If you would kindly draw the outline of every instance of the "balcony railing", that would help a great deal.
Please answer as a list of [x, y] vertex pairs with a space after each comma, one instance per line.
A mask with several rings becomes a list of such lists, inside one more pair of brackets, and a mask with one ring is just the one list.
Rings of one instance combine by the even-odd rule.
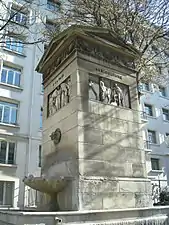
[[144, 140], [144, 149], [146, 149], [150, 150], [151, 148], [151, 142], [146, 140]]
[[5, 157], [0, 157], [0, 164], [5, 164], [9, 165], [7, 164], [11, 165], [15, 165], [15, 160], [14, 159], [10, 159], [6, 161], [7, 160], [3, 158]]

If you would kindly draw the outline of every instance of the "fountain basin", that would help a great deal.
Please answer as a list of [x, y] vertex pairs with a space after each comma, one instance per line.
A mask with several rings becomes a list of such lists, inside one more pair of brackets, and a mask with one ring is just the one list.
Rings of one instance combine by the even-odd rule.
[[69, 179], [70, 181], [70, 179], [63, 177], [50, 178], [38, 177], [28, 176], [30, 177], [25, 177], [23, 181], [26, 185], [34, 189], [43, 193], [51, 194], [53, 193], [57, 193], [64, 189], [67, 185]]
[[0, 225], [5, 225], [9, 224], [14, 225], [32, 224], [41, 225], [60, 225], [64, 224], [69, 225], [79, 225], [77, 224], [86, 225], [169, 225], [168, 213], [169, 215], [169, 207], [165, 207], [161, 206], [162, 207], [141, 208], [114, 210], [101, 210], [79, 211], [53, 212], [42, 212], [18, 211], [6, 210], [0, 211]]

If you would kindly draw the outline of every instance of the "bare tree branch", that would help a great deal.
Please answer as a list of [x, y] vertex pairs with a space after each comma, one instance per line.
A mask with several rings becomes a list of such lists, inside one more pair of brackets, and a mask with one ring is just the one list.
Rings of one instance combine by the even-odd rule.
[[[165, 0], [117, 0], [67, 0], [64, 10], [60, 14], [59, 23], [64, 25], [64, 27], [73, 24], [83, 24], [91, 26], [107, 27], [109, 29], [114, 32], [127, 43], [129, 43], [135, 47], [141, 53], [141, 57], [135, 63], [135, 68], [136, 68], [138, 77], [143, 76], [147, 79], [149, 78], [151, 79], [155, 76], [159, 75], [156, 69], [158, 63], [164, 65], [169, 66], [169, 56], [166, 57], [165, 50], [168, 50], [168, 42], [169, 38], [165, 39], [169, 36], [169, 1]], [[153, 46], [157, 46], [159, 48], [159, 52], [157, 53], [153, 51]]]

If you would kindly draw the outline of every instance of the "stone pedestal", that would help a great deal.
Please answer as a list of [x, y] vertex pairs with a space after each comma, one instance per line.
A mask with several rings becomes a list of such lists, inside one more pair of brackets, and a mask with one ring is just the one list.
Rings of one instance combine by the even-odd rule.
[[43, 160], [42, 175], [49, 179], [53, 179], [58, 176], [71, 178], [65, 187], [57, 193], [57, 199], [60, 210], [115, 209], [142, 207], [146, 207], [151, 206], [151, 185], [147, 177], [145, 169], [145, 153], [143, 150], [143, 143], [140, 130], [141, 125], [139, 117], [138, 99], [137, 99], [135, 71], [132, 67], [132, 62], [139, 54], [130, 46], [125, 45], [113, 34], [106, 30], [98, 28], [89, 28], [73, 26], [58, 36], [50, 45], [48, 50], [42, 58], [37, 68], [39, 72], [43, 73], [44, 83], [45, 91], [44, 89], [43, 154]]

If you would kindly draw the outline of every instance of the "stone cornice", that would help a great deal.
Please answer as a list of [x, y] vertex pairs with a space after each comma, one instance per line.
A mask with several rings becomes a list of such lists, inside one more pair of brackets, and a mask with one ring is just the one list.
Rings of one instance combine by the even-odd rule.
[[76, 47], [77, 51], [85, 55], [87, 55], [111, 64], [116, 64], [120, 66], [124, 66], [125, 67], [133, 70], [134, 68], [133, 64], [133, 60], [134, 59], [130, 60], [131, 59], [125, 60], [125, 57], [116, 49], [111, 48], [111, 52], [108, 45], [106, 45], [98, 43], [94, 42], [96, 43], [87, 42], [85, 39], [79, 38], [78, 37], [77, 45]]
[[132, 61], [134, 60], [129, 58], [126, 60], [122, 53], [118, 51], [118, 47], [117, 49], [111, 47], [111, 52], [110, 50], [110, 46], [106, 46], [103, 42], [101, 46], [101, 44], [94, 41], [88, 40], [88, 37], [79, 37], [79, 35], [75, 37], [75, 38], [68, 41], [65, 41], [65, 44], [57, 50], [50, 61], [48, 58], [48, 62], [42, 70], [42, 71], [44, 75], [44, 83], [48, 78], [48, 77], [52, 75], [64, 61], [68, 59], [72, 53], [78, 52], [88, 56], [90, 57], [94, 57], [95, 58], [111, 64], [115, 64], [130, 69], [134, 69]]
[[58, 49], [58, 51], [46, 65], [44, 69], [43, 67], [42, 73], [43, 71], [44, 77], [44, 83], [45, 81], [50, 75], [54, 73], [59, 66], [67, 59], [69, 58], [72, 53], [76, 51], [76, 39], [72, 41], [69, 45], [65, 45], [64, 49], [60, 49], [61, 51], [61, 52], [60, 54]]

